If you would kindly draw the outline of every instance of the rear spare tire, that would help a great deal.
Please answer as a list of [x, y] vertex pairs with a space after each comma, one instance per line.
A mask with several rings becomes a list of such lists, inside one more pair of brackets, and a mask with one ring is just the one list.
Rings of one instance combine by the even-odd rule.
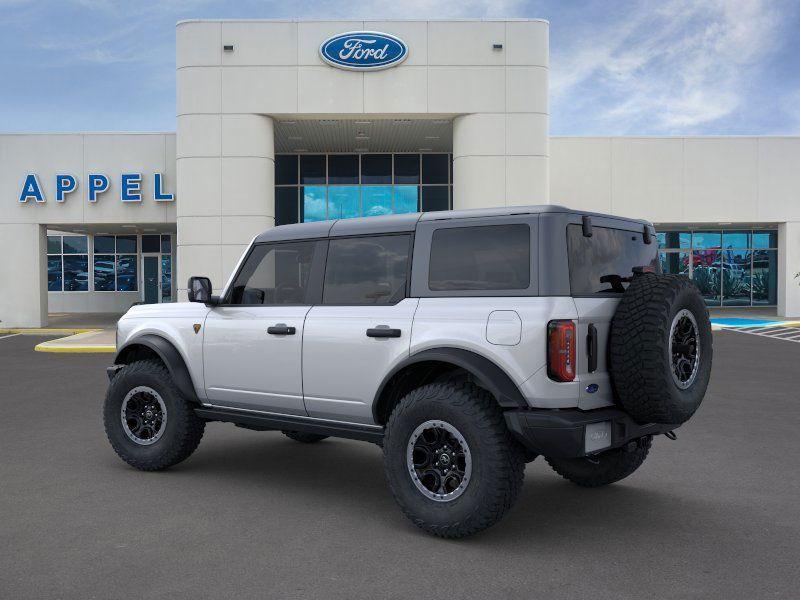
[[684, 276], [648, 273], [636, 274], [624, 294], [612, 321], [609, 353], [611, 378], [619, 401], [624, 409], [637, 421], [643, 423], [681, 424], [692, 416], [702, 401], [709, 381], [713, 355], [711, 327], [706, 305], [696, 285]]

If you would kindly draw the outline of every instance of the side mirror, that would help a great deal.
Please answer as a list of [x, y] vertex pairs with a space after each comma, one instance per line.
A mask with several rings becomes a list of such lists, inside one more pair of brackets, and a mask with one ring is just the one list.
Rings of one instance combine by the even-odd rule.
[[216, 297], [212, 296], [212, 285], [210, 279], [206, 277], [193, 277], [195, 276], [189, 278], [187, 289], [189, 302], [197, 302], [207, 304], [215, 304]]

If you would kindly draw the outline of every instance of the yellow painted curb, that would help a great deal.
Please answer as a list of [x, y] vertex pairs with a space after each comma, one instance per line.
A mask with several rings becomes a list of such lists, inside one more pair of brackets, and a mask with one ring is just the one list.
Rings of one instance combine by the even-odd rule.
[[116, 346], [110, 345], [87, 345], [83, 346], [71, 345], [50, 345], [47, 342], [35, 345], [34, 350], [38, 352], [61, 353], [116, 353]]
[[0, 328], [0, 335], [5, 334], [41, 335], [74, 335], [82, 333], [91, 333], [103, 331], [102, 329], [90, 328], [89, 329], [59, 328]]

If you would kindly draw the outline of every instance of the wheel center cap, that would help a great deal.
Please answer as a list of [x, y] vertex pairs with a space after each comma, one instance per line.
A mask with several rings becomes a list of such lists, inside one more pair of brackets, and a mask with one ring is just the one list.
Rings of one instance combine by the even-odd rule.
[[442, 454], [440, 457], [440, 462], [444, 465], [448, 465], [451, 461], [450, 456], [447, 454]]
[[151, 410], [147, 410], [145, 413], [145, 417], [150, 420], [153, 416], [153, 412]]

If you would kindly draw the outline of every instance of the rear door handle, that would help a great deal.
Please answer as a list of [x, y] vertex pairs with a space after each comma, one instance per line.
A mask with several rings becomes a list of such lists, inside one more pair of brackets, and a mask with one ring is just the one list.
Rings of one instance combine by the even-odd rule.
[[273, 335], [295, 335], [296, 331], [296, 328], [292, 326], [288, 326], [282, 323], [280, 323], [273, 326], [268, 327], [267, 333]]
[[588, 328], [587, 341], [588, 365], [588, 372], [591, 373], [597, 371], [598, 347], [598, 340], [597, 329], [593, 324], [589, 324]]
[[385, 326], [379, 326], [372, 328], [367, 329], [366, 334], [368, 337], [379, 338], [397, 338], [401, 337], [401, 329], [390, 328], [384, 325]]

